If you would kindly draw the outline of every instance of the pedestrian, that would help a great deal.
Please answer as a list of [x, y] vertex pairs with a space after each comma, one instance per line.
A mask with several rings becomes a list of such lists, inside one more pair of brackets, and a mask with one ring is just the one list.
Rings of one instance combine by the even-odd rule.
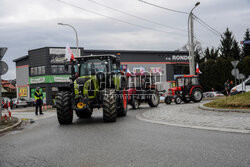
[[42, 99], [42, 92], [41, 94], [40, 89], [38, 86], [36, 89], [35, 95], [34, 93], [35, 97], [35, 104], [36, 102], [35, 114], [38, 115], [38, 109], [39, 107], [39, 112], [41, 116], [43, 114], [42, 109], [43, 102]]
[[230, 87], [229, 80], [227, 80], [224, 84], [226, 96], [230, 95], [229, 94]]

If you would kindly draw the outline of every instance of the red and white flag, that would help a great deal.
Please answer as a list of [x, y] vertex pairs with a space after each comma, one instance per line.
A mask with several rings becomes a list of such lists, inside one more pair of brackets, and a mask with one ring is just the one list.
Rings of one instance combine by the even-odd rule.
[[72, 51], [71, 50], [69, 45], [67, 43], [66, 47], [65, 58], [66, 58], [71, 61], [75, 59]]
[[198, 74], [202, 74], [202, 72], [200, 71], [198, 63], [197, 62], [196, 69], [196, 73]]

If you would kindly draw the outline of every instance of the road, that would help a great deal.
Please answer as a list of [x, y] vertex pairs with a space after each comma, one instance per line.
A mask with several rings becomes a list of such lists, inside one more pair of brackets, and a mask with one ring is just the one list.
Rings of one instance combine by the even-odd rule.
[[[209, 166], [215, 167], [230, 166], [250, 166], [250, 135], [248, 134], [222, 132], [185, 128], [156, 124], [146, 122], [136, 119], [136, 115], [146, 110], [129, 110], [127, 117], [119, 118], [116, 123], [102, 123], [102, 112], [96, 111], [92, 119], [88, 120], [74, 118], [74, 124], [66, 126], [60, 126], [55, 116], [49, 118], [37, 120], [34, 124], [28, 125], [24, 129], [15, 131], [4, 135], [0, 137], [0, 166], [6, 167], [11, 166], [43, 167], [44, 166], [87, 167], [91, 166], [104, 167], [142, 167], [190, 166], [194, 167]], [[166, 104], [160, 104], [160, 107]]]

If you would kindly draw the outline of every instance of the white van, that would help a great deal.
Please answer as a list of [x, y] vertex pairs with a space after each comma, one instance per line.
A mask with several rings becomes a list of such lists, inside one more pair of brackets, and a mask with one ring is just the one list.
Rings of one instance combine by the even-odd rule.
[[244, 81], [242, 81], [244, 82], [236, 86], [231, 89], [230, 94], [236, 94], [242, 92], [249, 92], [250, 90], [250, 77], [248, 78]]

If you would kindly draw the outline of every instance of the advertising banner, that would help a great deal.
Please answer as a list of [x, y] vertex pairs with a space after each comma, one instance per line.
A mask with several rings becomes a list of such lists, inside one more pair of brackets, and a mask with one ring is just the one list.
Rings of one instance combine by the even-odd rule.
[[56, 83], [60, 82], [58, 83], [63, 82], [70, 82], [70, 78], [69, 80], [70, 75], [49, 75], [47, 76], [42, 76], [30, 77], [29, 80], [29, 84], [33, 84], [46, 83], [55, 83], [58, 82]]
[[18, 88], [18, 93], [19, 97], [27, 97], [28, 96], [28, 92], [27, 89], [28, 91], [27, 87], [22, 87]]

